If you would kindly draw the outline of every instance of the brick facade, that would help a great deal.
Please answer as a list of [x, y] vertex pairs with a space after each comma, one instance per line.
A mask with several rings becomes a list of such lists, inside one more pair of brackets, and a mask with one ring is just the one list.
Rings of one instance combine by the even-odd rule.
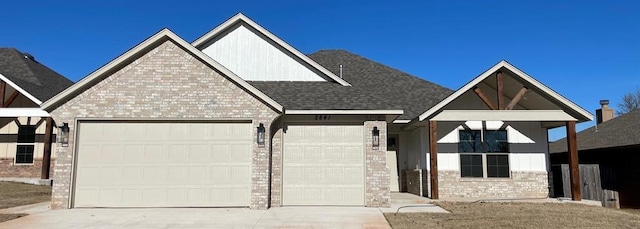
[[[387, 123], [384, 121], [364, 121], [365, 151], [365, 206], [370, 207], [390, 207], [390, 176], [389, 171], [386, 165], [387, 137]], [[372, 141], [373, 137], [372, 132], [373, 127], [377, 127], [379, 131], [380, 143], [379, 141], [379, 146], [376, 150], [372, 146]]]
[[[55, 170], [52, 203], [52, 209], [63, 209], [69, 207], [72, 173], [73, 153], [76, 129], [76, 119], [89, 118], [121, 118], [146, 120], [157, 118], [168, 119], [231, 120], [251, 120], [255, 128], [262, 122], [267, 130], [266, 136], [270, 136], [270, 125], [279, 115], [272, 109], [225, 77], [188, 53], [171, 41], [166, 41], [73, 98], [51, 112], [56, 123], [70, 123], [69, 147], [57, 147], [57, 163]], [[269, 190], [270, 162], [269, 145], [269, 137], [264, 147], [258, 147], [257, 143], [253, 141], [251, 209], [267, 209], [269, 204]], [[257, 133], [253, 132], [253, 139]]]
[[[34, 158], [33, 164], [14, 164], [14, 158], [0, 158], [0, 177], [9, 178], [40, 178], [42, 170], [42, 158]], [[52, 157], [50, 167], [50, 177], [53, 177], [53, 174], [55, 162], [55, 158]]]
[[441, 198], [453, 197], [474, 198], [543, 198], [548, 196], [548, 178], [546, 172], [529, 172], [511, 171], [511, 178], [480, 179], [470, 178], [460, 178], [460, 172], [456, 171], [438, 171], [439, 181], [439, 194]]

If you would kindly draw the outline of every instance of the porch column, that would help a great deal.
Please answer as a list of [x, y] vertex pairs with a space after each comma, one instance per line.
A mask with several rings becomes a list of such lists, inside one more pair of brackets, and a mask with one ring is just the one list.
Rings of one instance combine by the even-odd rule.
[[438, 190], [438, 177], [437, 154], [437, 121], [429, 121], [429, 135], [430, 169], [431, 195], [431, 199], [439, 199]]
[[50, 175], [49, 173], [50, 169], [50, 161], [52, 148], [53, 128], [53, 120], [51, 117], [47, 117], [46, 120], [46, 126], [44, 144], [43, 158], [42, 161], [41, 179], [49, 179]]
[[581, 199], [580, 175], [579, 168], [579, 163], [577, 149], [576, 125], [576, 121], [567, 121], [566, 126], [567, 134], [568, 158], [570, 174], [571, 192], [572, 200], [576, 201], [580, 201]]

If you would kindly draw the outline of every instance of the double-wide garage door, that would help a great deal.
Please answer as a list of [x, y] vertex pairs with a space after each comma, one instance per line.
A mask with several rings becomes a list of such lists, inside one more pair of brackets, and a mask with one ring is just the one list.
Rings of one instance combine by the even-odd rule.
[[288, 125], [284, 139], [283, 168], [283, 205], [356, 205], [360, 206], [364, 205], [364, 134], [362, 125], [332, 125], [322, 126]]
[[206, 206], [250, 206], [251, 185], [252, 129], [251, 123], [193, 123], [121, 122], [80, 122], [79, 127], [74, 190], [74, 207], [183, 207]]

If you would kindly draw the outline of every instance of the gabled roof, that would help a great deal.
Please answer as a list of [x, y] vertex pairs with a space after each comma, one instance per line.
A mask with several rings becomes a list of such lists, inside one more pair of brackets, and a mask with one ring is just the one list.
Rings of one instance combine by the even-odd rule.
[[239, 13], [234, 16], [199, 38], [192, 42], [192, 45], [201, 50], [210, 41], [220, 35], [224, 35], [226, 31], [238, 23], [244, 23], [262, 34], [271, 41], [301, 60], [336, 82], [344, 86], [350, 86], [350, 84], [311, 59], [264, 28], [241, 13]]
[[38, 105], [72, 85], [73, 82], [61, 75], [33, 59], [28, 55], [14, 48], [0, 48], [0, 80], [4, 81], [12, 87]]
[[309, 55], [310, 58], [326, 67], [331, 71], [335, 73], [339, 73], [339, 66], [343, 65], [343, 79], [350, 83], [356, 90], [360, 92], [367, 106], [373, 109], [380, 109], [384, 110], [393, 109], [403, 109], [404, 113], [397, 120], [411, 120], [452, 93], [452, 90], [401, 71], [346, 51], [342, 50], [322, 50]]
[[[636, 145], [640, 145], [640, 110], [635, 110], [615, 118], [579, 132], [577, 134], [577, 138], [578, 150], [585, 150], [611, 148]], [[553, 153], [567, 152], [567, 147], [566, 138], [564, 138], [550, 143], [550, 152]]]
[[502, 69], [505, 69], [514, 73], [513, 77], [519, 78], [528, 88], [541, 94], [552, 101], [563, 110], [578, 120], [578, 122], [582, 122], [592, 120], [592, 115], [588, 112], [571, 101], [536, 80], [532, 77], [517, 68], [509, 63], [503, 60], [478, 76], [435, 105], [419, 116], [417, 121], [422, 121], [435, 115], [445, 107], [445, 106], [476, 86], [494, 73]]
[[41, 107], [49, 112], [65, 102], [86, 90], [118, 70], [134, 61], [152, 49], [166, 41], [170, 40], [206, 64], [220, 72], [230, 80], [254, 95], [279, 112], [283, 112], [283, 107], [278, 103], [218, 63], [205, 54], [188, 43], [171, 31], [165, 28], [142, 42], [110, 62], [82, 79], [75, 84], [60, 93], [42, 104]]

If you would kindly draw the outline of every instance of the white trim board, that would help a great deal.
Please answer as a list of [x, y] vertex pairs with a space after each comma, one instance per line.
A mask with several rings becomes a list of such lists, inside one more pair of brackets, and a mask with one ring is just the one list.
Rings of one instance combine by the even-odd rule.
[[577, 119], [561, 110], [444, 110], [433, 117], [429, 121], [466, 121], [470, 120], [477, 121], [577, 121]]
[[6, 84], [10, 86], [23, 95], [29, 99], [33, 102], [38, 105], [42, 104], [42, 102], [38, 99], [29, 93], [25, 90], [20, 87], [4, 76], [5, 75], [0, 74], [0, 80], [4, 81]]
[[286, 110], [284, 114], [295, 115], [333, 115], [402, 115], [404, 110]]
[[269, 39], [309, 65], [336, 82], [344, 86], [351, 86], [349, 83], [314, 61], [284, 41], [243, 14], [239, 13], [229, 19], [194, 41], [192, 45], [198, 49], [202, 49], [203, 45], [220, 35], [224, 34], [226, 30], [232, 28], [237, 23], [243, 22], [253, 29], [261, 33]]
[[67, 98], [71, 96], [75, 96], [79, 93], [99, 82], [110, 74], [113, 69], [118, 69], [136, 60], [139, 53], [143, 53], [167, 40], [173, 41], [179, 46], [201, 60], [206, 64], [219, 71], [225, 76], [259, 98], [279, 112], [283, 112], [283, 106], [239, 77], [204, 53], [197, 49], [168, 29], [165, 28], [142, 42], [102, 67], [93, 72], [57, 95], [41, 104], [42, 109], [48, 110], [53, 108]]
[[0, 108], [0, 117], [4, 118], [11, 117], [50, 117], [50, 114], [44, 110], [40, 108]]
[[540, 91], [559, 101], [561, 105], [579, 114], [582, 117], [574, 117], [574, 121], [589, 121], [593, 119], [593, 116], [587, 111], [577, 105], [546, 86], [525, 73], [514, 66], [503, 60], [471, 81], [437, 104], [419, 116], [417, 121], [422, 121], [434, 115], [448, 104], [459, 97], [466, 92], [470, 90], [495, 72], [502, 68], [506, 68], [512, 72], [518, 77], [534, 86], [536, 90]]

